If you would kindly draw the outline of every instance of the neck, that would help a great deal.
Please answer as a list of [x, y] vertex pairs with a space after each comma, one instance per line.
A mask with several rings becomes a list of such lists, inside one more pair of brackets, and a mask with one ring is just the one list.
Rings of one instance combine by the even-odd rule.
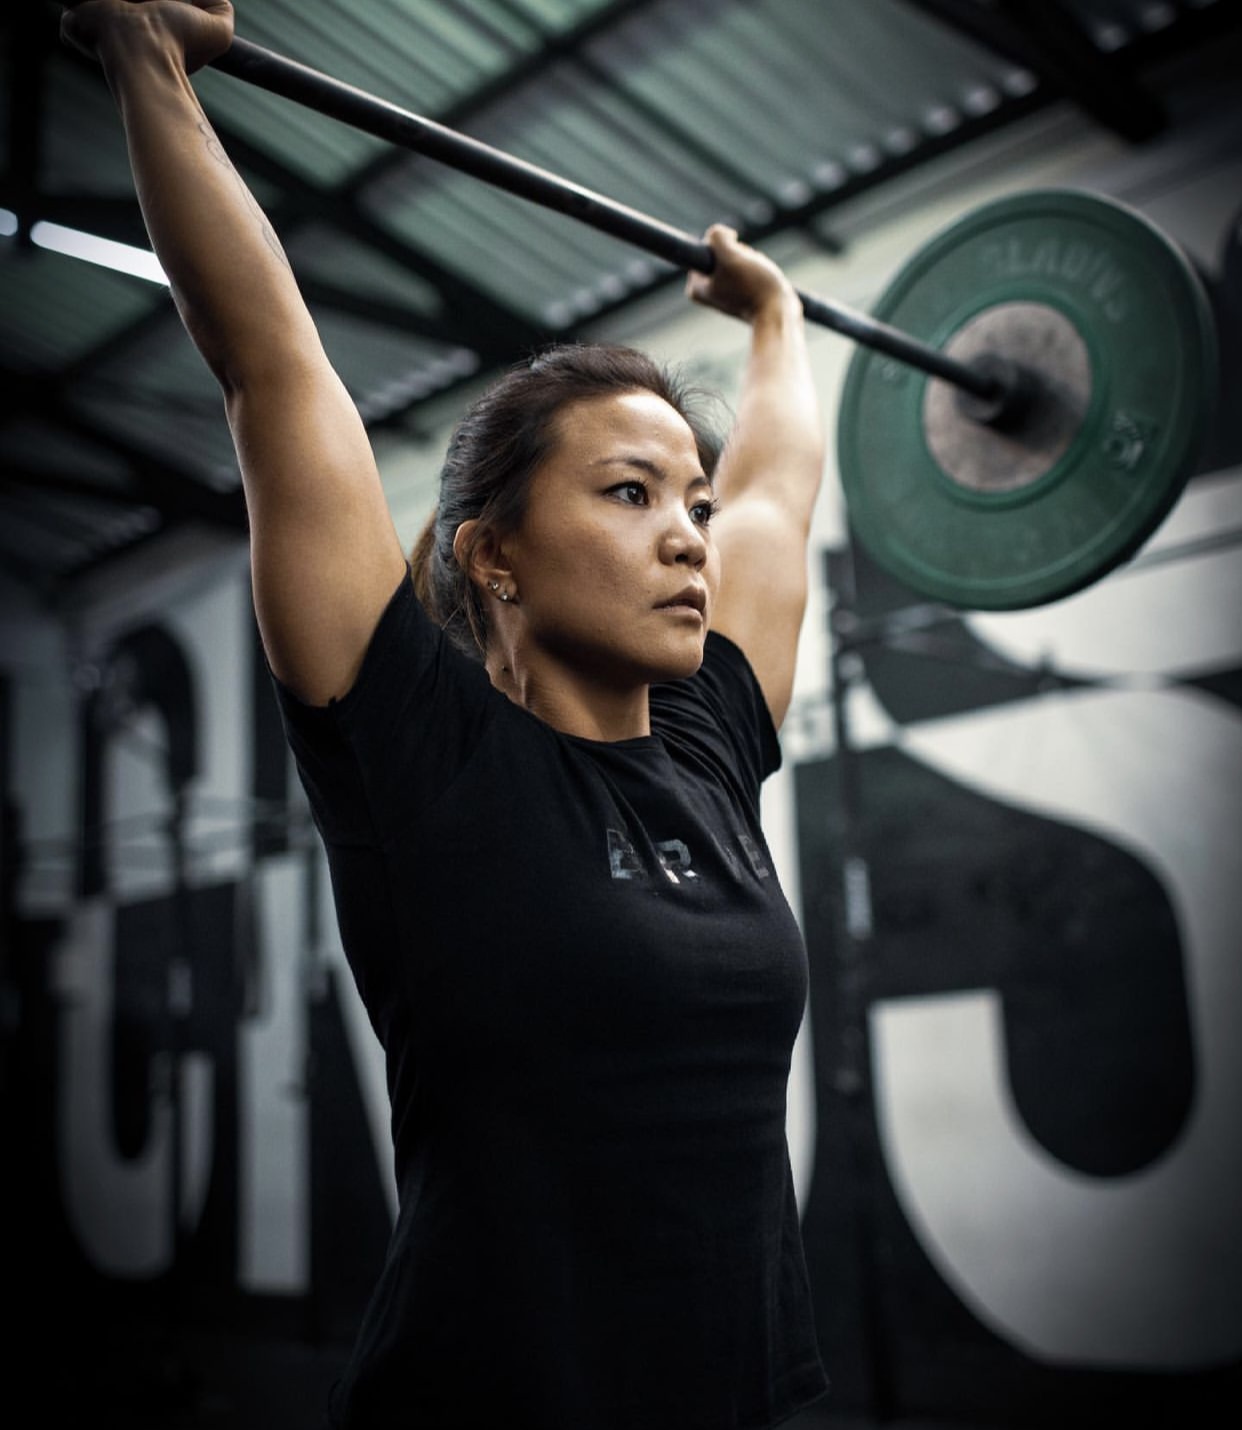
[[489, 654], [485, 665], [494, 688], [560, 732], [598, 741], [613, 742], [650, 734], [648, 684], [623, 685], [597, 680], [577, 669], [571, 671], [551, 662], [518, 662], [510, 652], [498, 651]]

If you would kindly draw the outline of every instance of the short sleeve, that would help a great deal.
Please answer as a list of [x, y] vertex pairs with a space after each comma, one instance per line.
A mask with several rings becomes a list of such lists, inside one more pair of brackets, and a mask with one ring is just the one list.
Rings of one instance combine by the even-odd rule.
[[728, 777], [751, 808], [757, 810], [761, 783], [780, 767], [782, 755], [778, 737], [764, 695], [747, 657], [735, 643], [718, 632], [708, 632], [701, 669], [690, 679], [653, 686], [651, 696], [652, 725], [665, 740], [692, 750]]
[[376, 625], [357, 677], [348, 693], [323, 707], [306, 704], [272, 675], [285, 730], [315, 821], [325, 839], [333, 843], [379, 845], [395, 837], [452, 782], [494, 713], [494, 693], [483, 667], [457, 651], [421, 608], [407, 572]]

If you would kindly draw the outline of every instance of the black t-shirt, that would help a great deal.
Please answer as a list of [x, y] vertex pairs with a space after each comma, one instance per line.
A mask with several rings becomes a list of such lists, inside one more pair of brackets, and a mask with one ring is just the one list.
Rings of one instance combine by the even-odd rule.
[[343, 945], [386, 1057], [400, 1207], [383, 1272], [331, 1410], [335, 1425], [439, 1430], [723, 1430], [774, 1425], [823, 1391], [785, 1137], [786, 1081], [806, 991], [805, 946], [772, 869], [757, 815], [760, 781], [779, 764], [779, 749], [759, 688], [740, 650], [713, 633], [697, 676], [651, 689], [651, 736], [606, 744], [560, 733], [493, 690], [483, 669], [457, 652], [428, 619], [405, 579], [381, 619], [353, 690], [321, 709], [279, 690], [288, 736], [328, 852]]

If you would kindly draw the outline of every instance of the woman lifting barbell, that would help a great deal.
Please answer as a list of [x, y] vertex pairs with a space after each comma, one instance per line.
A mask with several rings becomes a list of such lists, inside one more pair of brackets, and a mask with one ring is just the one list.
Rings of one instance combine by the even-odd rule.
[[688, 279], [690, 297], [748, 321], [752, 343], [735, 423], [722, 455], [679, 383], [632, 349], [569, 345], [538, 354], [501, 378], [461, 421], [445, 462], [437, 511], [406, 565], [360, 416], [329, 364], [276, 237], [223, 151], [186, 77], [230, 46], [232, 7], [214, 0], [90, 0], [65, 15], [65, 38], [101, 62], [120, 108], [145, 219], [186, 327], [223, 389], [250, 515], [254, 602], [290, 738], [330, 860], [343, 944], [387, 1058], [399, 1207], [385, 1266], [329, 1413], [333, 1425], [643, 1430], [771, 1426], [823, 1392], [785, 1138], [785, 1086], [806, 990], [805, 948], [774, 874], [759, 821], [759, 784], [776, 768], [805, 596], [805, 545], [824, 454], [797, 295], [778, 268], [723, 227], [707, 232], [716, 271]]

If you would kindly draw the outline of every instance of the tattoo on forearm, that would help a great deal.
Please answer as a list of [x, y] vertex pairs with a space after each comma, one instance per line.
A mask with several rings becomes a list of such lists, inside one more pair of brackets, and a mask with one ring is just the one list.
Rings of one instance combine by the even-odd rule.
[[227, 170], [237, 185], [247, 208], [257, 221], [260, 233], [270, 250], [285, 267], [292, 269], [277, 235], [263, 211], [247, 187], [221, 145], [217, 137], [205, 119], [198, 123], [199, 132], [203, 135], [208, 153], [214, 160]]

